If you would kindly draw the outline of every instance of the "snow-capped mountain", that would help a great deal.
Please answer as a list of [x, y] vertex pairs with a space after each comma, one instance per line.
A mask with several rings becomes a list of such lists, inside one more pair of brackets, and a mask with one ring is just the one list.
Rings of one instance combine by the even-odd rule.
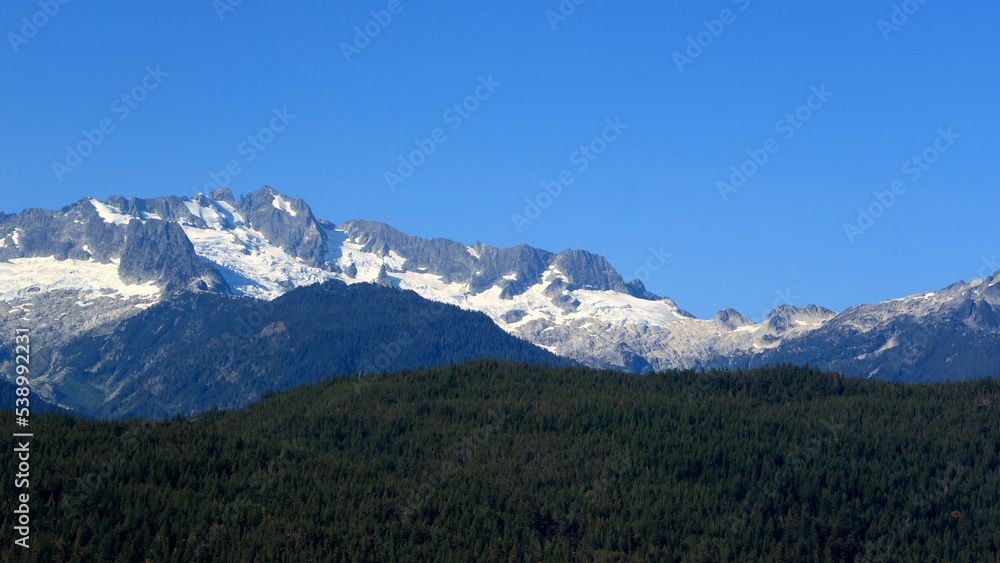
[[800, 337], [786, 340], [781, 347], [767, 351], [750, 360], [749, 365], [764, 365], [783, 361], [795, 363], [808, 362], [854, 375], [912, 382], [954, 380], [1000, 375], [1000, 270], [989, 277], [968, 282], [960, 282], [936, 292], [929, 292], [873, 304], [855, 306]]
[[[711, 319], [696, 319], [670, 299], [649, 293], [639, 281], [625, 281], [603, 257], [580, 250], [567, 250], [557, 254], [523, 245], [511, 248], [409, 236], [383, 223], [356, 220], [337, 225], [314, 216], [307, 203], [266, 187], [236, 200], [227, 188], [194, 197], [84, 199], [58, 211], [28, 210], [16, 215], [0, 215], [0, 309], [5, 312], [2, 329], [9, 331], [22, 315], [32, 315], [46, 346], [55, 351], [63, 341], [90, 330], [106, 328], [173, 294], [188, 292], [232, 293], [270, 301], [293, 288], [334, 279], [350, 283], [371, 282], [411, 290], [424, 298], [486, 313], [500, 328], [550, 351], [588, 365], [637, 371], [798, 361], [826, 364], [856, 375], [898, 377], [879, 360], [906, 338], [913, 326], [938, 326], [947, 321], [991, 338], [1000, 332], [998, 275], [929, 294], [853, 308], [841, 314], [819, 307], [778, 306], [765, 321], [756, 324], [734, 310], [724, 310]], [[843, 339], [855, 339], [860, 343], [845, 348]], [[840, 357], [850, 351], [852, 361]]]

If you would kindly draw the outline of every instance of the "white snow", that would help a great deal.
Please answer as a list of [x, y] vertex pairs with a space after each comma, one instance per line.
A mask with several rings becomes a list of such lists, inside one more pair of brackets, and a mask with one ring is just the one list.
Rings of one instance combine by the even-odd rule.
[[217, 205], [229, 214], [231, 223], [236, 226], [241, 226], [245, 224], [245, 221], [242, 215], [238, 213], [236, 209], [230, 204], [228, 202], [211, 200]]
[[[135, 297], [153, 299], [159, 298], [160, 290], [154, 283], [139, 285], [127, 285], [120, 280], [117, 266], [113, 264], [101, 264], [91, 261], [70, 260], [60, 261], [53, 257], [12, 259], [7, 263], [0, 263], [0, 301], [7, 301], [29, 297], [36, 294], [58, 290], [79, 290], [87, 292], [85, 299], [90, 302], [102, 296], [124, 299]], [[38, 288], [40, 292], [28, 292], [33, 288]], [[110, 294], [101, 290], [113, 290]]]
[[382, 260], [388, 271], [398, 271], [403, 269], [406, 259], [394, 250], [390, 250], [389, 254]]
[[324, 258], [325, 262], [337, 263], [341, 256], [342, 251], [341, 247], [347, 239], [347, 235], [345, 231], [325, 227], [321, 227], [327, 239], [327, 249]]
[[292, 216], [297, 216], [297, 212], [292, 209], [290, 202], [286, 201], [279, 195], [275, 194], [273, 197], [272, 204], [276, 209], [282, 210]]
[[15, 229], [10, 235], [15, 246], [19, 246], [20, 229]]
[[[126, 226], [135, 218], [143, 223], [149, 220], [163, 220], [158, 214], [152, 213], [142, 212], [140, 217], [136, 217], [125, 214], [118, 208], [101, 202], [93, 198], [89, 198], [90, 203], [94, 206], [101, 218], [107, 223]], [[80, 220], [74, 221], [80, 224]]]
[[884, 345], [874, 352], [874, 354], [879, 354], [885, 351], [898, 346], [899, 344], [899, 339], [897, 335], [893, 335]]
[[107, 223], [119, 225], [127, 225], [133, 218], [133, 217], [123, 214], [120, 209], [105, 204], [95, 199], [91, 198], [88, 200], [95, 208], [102, 219]]
[[[567, 313], [553, 304], [552, 299], [543, 293], [546, 286], [561, 275], [556, 269], [550, 268], [543, 276], [542, 282], [531, 287], [524, 293], [507, 300], [500, 298], [501, 288], [496, 286], [473, 296], [467, 283], [445, 283], [440, 276], [423, 272], [401, 271], [405, 259], [393, 250], [383, 259], [372, 253], [362, 252], [363, 246], [352, 241], [346, 241], [336, 262], [343, 270], [354, 264], [358, 274], [352, 279], [343, 274], [336, 276], [347, 283], [370, 282], [375, 280], [382, 265], [393, 272], [393, 278], [399, 279], [399, 288], [412, 290], [425, 298], [485, 313], [501, 326], [509, 330], [534, 319], [546, 319], [561, 324], [568, 324], [577, 320], [595, 318], [614, 325], [634, 324], [644, 326], [667, 324], [683, 318], [675, 308], [662, 301], [650, 301], [611, 291], [575, 290], [570, 295], [581, 302], [576, 312]], [[528, 314], [518, 323], [508, 324], [500, 320], [503, 315], [512, 310], [523, 310]], [[505, 279], [517, 279], [512, 273]]]
[[201, 258], [214, 264], [235, 293], [268, 300], [278, 297], [292, 287], [318, 283], [334, 278], [333, 274], [305, 265], [299, 258], [289, 256], [284, 250], [271, 244], [261, 233], [244, 225], [243, 219], [228, 205], [223, 205], [207, 197], [202, 199], [206, 206], [199, 205], [196, 201], [186, 202], [188, 209], [195, 215], [204, 219], [210, 228], [204, 229], [183, 223], [182, 227]]
[[210, 229], [220, 231], [233, 227], [233, 215], [227, 210], [217, 205], [216, 201], [206, 198], [202, 201], [208, 202], [208, 206], [203, 207], [197, 202], [191, 200], [183, 202], [191, 214], [204, 220]]
[[476, 249], [472, 246], [467, 246], [466, 248], [470, 255], [474, 257], [475, 259], [479, 259], [480, 255]]

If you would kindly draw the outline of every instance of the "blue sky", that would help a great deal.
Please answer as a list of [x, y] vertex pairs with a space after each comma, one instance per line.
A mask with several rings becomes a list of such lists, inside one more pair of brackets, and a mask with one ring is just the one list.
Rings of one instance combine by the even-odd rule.
[[[0, 138], [0, 172], [6, 213], [33, 207], [58, 208], [84, 197], [190, 195], [206, 189], [228, 165], [239, 171], [225, 182], [237, 195], [268, 185], [309, 202], [318, 216], [337, 222], [358, 218], [384, 221], [410, 234], [510, 246], [523, 243], [551, 250], [581, 248], [605, 255], [626, 278], [643, 277], [647, 287], [703, 318], [729, 306], [756, 318], [780, 301], [837, 308], [911, 294], [978, 277], [1000, 258], [999, 135], [1000, 40], [995, 30], [1000, 6], [983, 2], [815, 1], [610, 2], [605, 0], [482, 3], [369, 0], [347, 3], [182, 0], [170, 2], [7, 1], [3, 3], [0, 94], [7, 134]], [[419, 163], [402, 182], [387, 181], [386, 172], [399, 174], [400, 157]], [[65, 148], [97, 144], [77, 161]], [[543, 191], [562, 175], [567, 185]], [[750, 172], [742, 183], [732, 167]], [[533, 214], [525, 198], [543, 205]]]

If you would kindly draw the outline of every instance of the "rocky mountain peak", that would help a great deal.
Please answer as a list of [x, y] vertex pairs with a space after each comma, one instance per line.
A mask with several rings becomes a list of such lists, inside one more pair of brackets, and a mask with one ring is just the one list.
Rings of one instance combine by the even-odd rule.
[[236, 203], [233, 193], [227, 188], [221, 187], [213, 191], [210, 195], [211, 199], [216, 201], [225, 202], [235, 207]]
[[129, 284], [142, 284], [153, 282], [169, 293], [185, 289], [229, 293], [229, 289], [219, 272], [210, 264], [200, 262], [193, 246], [178, 223], [160, 220], [149, 220], [145, 222], [134, 220], [127, 225], [126, 240], [118, 270], [122, 281]]
[[627, 292], [634, 297], [654, 301], [663, 299], [661, 297], [647, 290], [641, 280], [637, 279], [630, 281], [625, 284]]
[[730, 308], [718, 312], [714, 319], [720, 325], [730, 330], [734, 330], [741, 327], [753, 325], [753, 321], [751, 320], [734, 309]]
[[301, 259], [307, 264], [314, 267], [322, 267], [324, 263], [327, 247], [321, 224], [314, 216], [310, 208], [303, 200], [282, 195], [276, 189], [266, 186], [258, 190], [242, 196], [237, 207], [246, 220], [249, 226], [263, 234], [272, 244], [281, 248], [291, 256]]

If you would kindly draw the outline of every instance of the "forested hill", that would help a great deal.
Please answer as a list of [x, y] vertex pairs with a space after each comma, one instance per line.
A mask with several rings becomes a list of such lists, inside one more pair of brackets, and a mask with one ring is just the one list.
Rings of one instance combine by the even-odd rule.
[[293, 290], [271, 302], [205, 293], [182, 296], [163, 302], [124, 322], [111, 333], [84, 336], [61, 349], [53, 373], [65, 373], [59, 402], [99, 417], [191, 415], [212, 408], [242, 408], [265, 391], [279, 391], [341, 375], [430, 367], [485, 358], [561, 366], [573, 363], [503, 331], [484, 314], [420, 298], [416, 293], [366, 283], [351, 285], [332, 281]]
[[[642, 375], [478, 360], [453, 366], [327, 381], [263, 399], [241, 411], [211, 411], [188, 419], [100, 422], [51, 413], [33, 421], [32, 479], [33, 547], [29, 554], [12, 548], [12, 494], [0, 496], [0, 559], [7, 561], [135, 561], [180, 562], [217, 561], [739, 561], [996, 561], [1000, 546], [999, 381], [992, 379], [947, 384], [913, 385], [851, 379], [789, 366], [742, 372], [688, 372]], [[14, 457], [4, 457], [6, 475], [15, 473]], [[7, 452], [14, 448], [9, 434], [0, 438]]]

